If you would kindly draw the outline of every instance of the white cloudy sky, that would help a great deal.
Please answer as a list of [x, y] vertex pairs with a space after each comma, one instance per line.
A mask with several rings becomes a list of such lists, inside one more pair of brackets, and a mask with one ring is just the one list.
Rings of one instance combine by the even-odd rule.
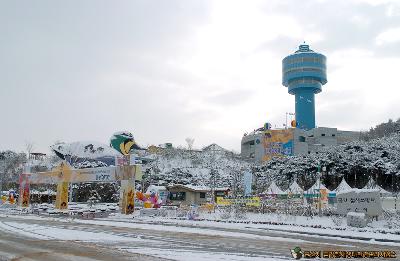
[[240, 140], [243, 134], [267, 122], [280, 126], [285, 122], [285, 112], [294, 112], [294, 99], [281, 84], [281, 60], [304, 40], [315, 50], [328, 56], [328, 82], [316, 99], [316, 121], [318, 126], [329, 126], [352, 130], [365, 130], [383, 121], [400, 117], [399, 86], [397, 79], [400, 67], [400, 0], [323, 0], [207, 1], [188, 0], [174, 1], [43, 1], [0, 1], [0, 149], [24, 150], [26, 142], [33, 142], [37, 151], [48, 151], [48, 146], [58, 140], [66, 141], [91, 140], [107, 143], [112, 133], [121, 130], [131, 130], [139, 144], [146, 145], [171, 142], [175, 145], [184, 145], [186, 136], [195, 138], [195, 148], [215, 142], [229, 149], [240, 150]]

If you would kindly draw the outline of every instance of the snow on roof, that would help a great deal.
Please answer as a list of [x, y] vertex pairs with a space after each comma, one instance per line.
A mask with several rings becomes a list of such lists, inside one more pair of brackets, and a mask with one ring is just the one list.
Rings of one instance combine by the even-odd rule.
[[40, 191], [33, 189], [31, 189], [30, 192], [30, 194], [35, 195], [56, 195], [56, 192], [52, 190]]
[[185, 188], [189, 190], [196, 191], [202, 191], [200, 192], [207, 191], [211, 191], [211, 188], [206, 186], [187, 185], [179, 184], [176, 184], [169, 186], [169, 188], [174, 187], [180, 187]]
[[375, 192], [379, 192], [379, 189], [362, 189], [352, 188], [350, 189], [341, 191], [337, 193], [337, 195], [353, 192], [357, 193], [358, 195], [358, 193]]
[[217, 187], [213, 189], [216, 191], [226, 191], [230, 189], [229, 187]]
[[211, 189], [210, 187], [204, 186], [189, 185], [185, 185], [185, 187], [186, 187], [193, 190], [198, 191], [210, 191]]
[[157, 193], [159, 191], [163, 191], [167, 190], [165, 186], [163, 186], [151, 185], [147, 188], [146, 193], [153, 193], [153, 192]]
[[288, 189], [289, 190], [284, 191], [287, 193], [290, 192], [294, 194], [303, 194], [304, 191], [303, 190], [298, 184], [295, 180], [290, 186]]
[[267, 190], [264, 191], [265, 194], [285, 194], [285, 192], [284, 192], [278, 187], [274, 181], [270, 184], [270, 185]]
[[337, 192], [335, 193], [342, 191], [351, 189], [351, 188], [345, 180], [343, 177], [341, 182], [336, 189], [331, 192]]

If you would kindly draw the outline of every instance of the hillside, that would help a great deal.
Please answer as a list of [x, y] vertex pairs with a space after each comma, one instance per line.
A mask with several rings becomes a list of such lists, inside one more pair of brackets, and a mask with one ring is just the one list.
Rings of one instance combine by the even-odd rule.
[[216, 146], [207, 147], [201, 151], [192, 151], [174, 148], [165, 150], [156, 156], [154, 161], [147, 166], [145, 183], [149, 183], [168, 184], [173, 183], [203, 185], [209, 185], [213, 184], [215, 179], [215, 186], [220, 187], [228, 187], [235, 186], [240, 189], [241, 185], [242, 171], [246, 168], [252, 167], [250, 164], [240, 159], [239, 155], [233, 153]]
[[257, 190], [263, 191], [273, 179], [284, 190], [296, 177], [305, 190], [309, 188], [317, 178], [318, 165], [322, 169], [326, 166], [326, 170], [322, 176], [322, 182], [330, 189], [334, 189], [344, 177], [350, 186], [360, 188], [364, 187], [370, 178], [374, 179], [380, 186], [389, 191], [399, 191], [400, 187], [400, 133], [394, 133], [388, 136], [367, 141], [359, 141], [350, 143], [346, 145], [325, 148], [322, 152], [315, 154], [274, 159], [260, 166], [254, 168], [257, 180]]

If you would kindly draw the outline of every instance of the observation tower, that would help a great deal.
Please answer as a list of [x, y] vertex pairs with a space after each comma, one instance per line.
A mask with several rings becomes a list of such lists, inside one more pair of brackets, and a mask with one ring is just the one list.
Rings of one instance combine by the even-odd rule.
[[294, 95], [295, 95], [295, 109], [296, 127], [298, 128], [307, 130], [315, 128], [315, 94], [322, 92], [322, 85], [327, 84], [326, 67], [326, 58], [324, 55], [317, 53], [310, 49], [306, 43], [300, 45], [298, 50], [294, 53], [284, 58], [282, 62], [282, 84], [286, 87], [288, 87], [288, 93]]

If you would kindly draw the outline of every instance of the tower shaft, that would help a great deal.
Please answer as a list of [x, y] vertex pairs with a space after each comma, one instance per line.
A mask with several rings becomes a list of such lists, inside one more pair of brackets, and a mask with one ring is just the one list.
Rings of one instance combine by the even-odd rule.
[[298, 128], [305, 129], [311, 129], [315, 128], [315, 104], [314, 100], [315, 96], [314, 91], [305, 89], [306, 90], [298, 90], [295, 94], [295, 112], [296, 124]]

